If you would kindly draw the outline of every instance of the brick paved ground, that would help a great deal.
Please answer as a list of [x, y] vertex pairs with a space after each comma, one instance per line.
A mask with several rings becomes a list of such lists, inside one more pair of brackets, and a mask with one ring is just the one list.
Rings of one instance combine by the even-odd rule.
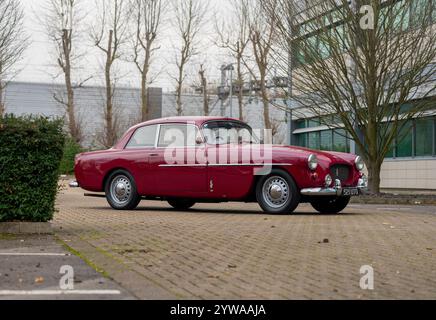
[[[301, 206], [293, 216], [274, 216], [262, 214], [256, 204], [217, 204], [199, 205], [189, 212], [171, 211], [166, 203], [154, 202], [143, 202], [137, 211], [119, 212], [111, 210], [104, 199], [92, 198], [83, 198], [83, 190], [66, 190], [58, 199], [59, 212], [55, 219], [55, 226], [59, 237], [90, 260], [110, 274], [112, 278], [139, 298], [230, 299], [382, 299], [415, 298], [436, 299], [436, 207], [393, 207], [353, 205], [341, 215], [332, 216], [316, 214], [308, 205]], [[359, 286], [361, 265], [372, 265], [375, 270], [375, 291], [362, 291]]]

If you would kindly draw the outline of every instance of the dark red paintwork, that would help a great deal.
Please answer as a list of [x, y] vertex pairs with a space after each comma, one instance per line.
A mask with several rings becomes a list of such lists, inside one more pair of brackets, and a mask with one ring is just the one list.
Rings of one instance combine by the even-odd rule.
[[[248, 201], [252, 195], [257, 177], [253, 175], [253, 167], [247, 166], [214, 166], [160, 167], [163, 162], [163, 155], [156, 156], [161, 150], [154, 148], [147, 148], [131, 150], [125, 149], [132, 136], [138, 128], [154, 124], [185, 123], [195, 124], [200, 130], [206, 122], [215, 120], [232, 121], [239, 121], [233, 119], [214, 117], [177, 117], [150, 121], [131, 128], [111, 150], [86, 153], [77, 155], [75, 169], [76, 178], [81, 188], [94, 192], [103, 192], [106, 178], [115, 170], [120, 169], [127, 170], [134, 178], [140, 195], [150, 197], [182, 197], [200, 199], [211, 201], [226, 201], [230, 200], [243, 201]], [[321, 152], [298, 147], [280, 146], [271, 146], [274, 167], [280, 168], [288, 172], [294, 179], [299, 189], [325, 187], [325, 176], [330, 173], [330, 166], [340, 164], [349, 166], [351, 173], [348, 181], [342, 181], [342, 187], [356, 187], [361, 174], [354, 166], [356, 155], [333, 152]], [[315, 172], [310, 171], [307, 160], [310, 154], [316, 154], [320, 162]], [[206, 156], [211, 148], [239, 148], [240, 146], [226, 146], [204, 145], [196, 148], [203, 148]], [[210, 187], [210, 181], [213, 181], [213, 188]]]

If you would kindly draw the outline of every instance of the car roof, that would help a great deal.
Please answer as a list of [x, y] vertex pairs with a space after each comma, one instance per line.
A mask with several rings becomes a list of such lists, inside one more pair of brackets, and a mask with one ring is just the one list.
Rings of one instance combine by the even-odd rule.
[[241, 122], [240, 120], [226, 117], [219, 117], [193, 116], [185, 116], [181, 117], [170, 117], [158, 119], [153, 120], [141, 123], [132, 128], [136, 129], [143, 126], [159, 124], [178, 123], [190, 123], [195, 124], [199, 126], [201, 126], [205, 123], [211, 121], [234, 121]]

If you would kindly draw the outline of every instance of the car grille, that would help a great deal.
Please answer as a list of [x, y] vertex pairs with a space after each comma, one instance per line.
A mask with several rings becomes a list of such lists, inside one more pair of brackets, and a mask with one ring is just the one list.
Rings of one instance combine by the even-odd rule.
[[330, 170], [333, 180], [339, 179], [342, 182], [346, 181], [349, 179], [350, 173], [350, 167], [346, 165], [335, 165], [331, 167]]

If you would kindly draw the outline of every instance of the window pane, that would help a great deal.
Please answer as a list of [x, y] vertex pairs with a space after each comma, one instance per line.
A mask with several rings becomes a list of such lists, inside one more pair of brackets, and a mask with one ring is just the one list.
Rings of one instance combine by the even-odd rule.
[[301, 134], [297, 136], [297, 145], [301, 147], [307, 147], [307, 134]]
[[412, 2], [411, 11], [411, 18], [412, 16], [411, 22], [413, 27], [417, 27], [422, 26], [423, 23], [425, 23], [425, 20], [428, 20], [431, 8], [431, 1], [429, 0], [415, 0]]
[[388, 152], [387, 153], [385, 157], [388, 158], [394, 158], [394, 143], [392, 143], [390, 147]]
[[319, 150], [320, 148], [320, 136], [319, 132], [312, 132], [314, 133], [309, 133], [309, 138], [308, 147], [311, 149]]
[[321, 150], [332, 151], [333, 149], [333, 144], [332, 137], [333, 131], [329, 130], [327, 131], [322, 131], [321, 134], [321, 140], [320, 147]]
[[395, 18], [394, 23], [394, 28], [398, 30], [402, 30], [404, 31], [408, 29], [409, 28], [410, 12], [410, 7], [408, 3], [404, 1], [398, 1], [394, 6], [392, 13]]
[[345, 130], [335, 130], [333, 135], [334, 143], [333, 150], [339, 152], [350, 152], [349, 143], [349, 141], [347, 137], [346, 132]]
[[298, 129], [302, 129], [306, 128], [306, 120], [298, 120], [297, 123], [297, 127]]
[[328, 42], [330, 38], [330, 35], [326, 35], [328, 36], [320, 36], [319, 39], [319, 48], [320, 58], [322, 59], [326, 59], [330, 57], [330, 46]]
[[161, 127], [158, 146], [161, 147], [173, 147], [196, 146], [196, 140], [197, 132], [196, 127], [188, 125], [165, 125]]
[[397, 157], [401, 158], [402, 157], [412, 157], [412, 144], [413, 146], [412, 139], [413, 123], [414, 122], [410, 121], [409, 122], [405, 124], [403, 128], [400, 131], [398, 135], [397, 146]]
[[129, 142], [126, 148], [135, 148], [154, 147], [155, 143], [156, 137], [157, 126], [146, 126], [148, 127], [139, 128], [135, 133]]
[[421, 119], [416, 121], [416, 156], [432, 156], [433, 152], [434, 139], [433, 134], [433, 124], [434, 120], [430, 118], [431, 119]]
[[308, 121], [308, 127], [311, 128], [320, 126], [320, 122], [319, 118], [314, 118], [309, 120]]
[[433, 23], [436, 22], [436, 1], [434, 0], [432, 2], [432, 21]]

